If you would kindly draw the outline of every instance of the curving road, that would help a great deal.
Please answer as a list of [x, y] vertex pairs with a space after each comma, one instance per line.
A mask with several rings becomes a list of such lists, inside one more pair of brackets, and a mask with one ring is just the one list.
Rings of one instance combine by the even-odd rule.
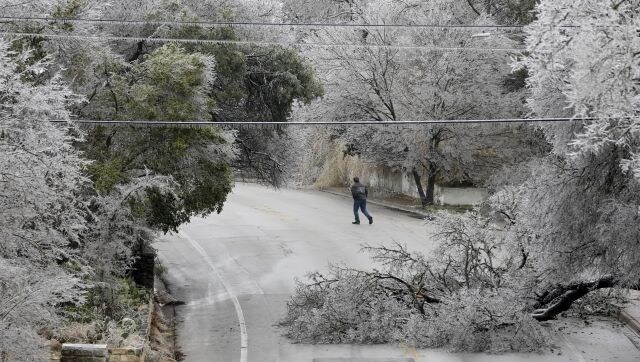
[[407, 244], [410, 249], [428, 251], [431, 246], [427, 236], [428, 224], [405, 214], [370, 206], [375, 221], [373, 225], [352, 225], [351, 203], [349, 199], [314, 191], [280, 190], [249, 184], [237, 184], [221, 214], [193, 220], [178, 233], [165, 236], [156, 245], [163, 264], [167, 269], [167, 278], [172, 294], [186, 303], [178, 308], [178, 340], [186, 361], [257, 362], [287, 361], [296, 362], [378, 362], [439, 361], [448, 362], [471, 361], [640, 361], [640, 353], [623, 333], [623, 329], [595, 323], [562, 337], [558, 343], [563, 351], [541, 355], [514, 355], [454, 354], [433, 350], [417, 350], [400, 346], [318, 345], [293, 344], [281, 335], [275, 324], [285, 311], [285, 304], [295, 285], [294, 278], [303, 278], [308, 271], [325, 270], [328, 263], [348, 262], [351, 266], [366, 267], [370, 265], [367, 256], [358, 252], [363, 243], [376, 244], [396, 241]]

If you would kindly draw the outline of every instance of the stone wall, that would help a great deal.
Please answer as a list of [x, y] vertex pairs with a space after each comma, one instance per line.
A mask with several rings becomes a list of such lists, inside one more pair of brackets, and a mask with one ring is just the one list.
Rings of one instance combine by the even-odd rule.
[[61, 362], [107, 362], [109, 357], [108, 349], [106, 344], [63, 344], [61, 351]]
[[142, 362], [142, 348], [131, 347], [115, 348], [110, 348], [105, 344], [63, 344], [60, 354], [60, 362]]
[[109, 351], [109, 355], [108, 362], [138, 362], [142, 361], [141, 357], [142, 351], [140, 348], [110, 348]]
[[[390, 168], [381, 166], [375, 167], [364, 167], [362, 171], [362, 175], [358, 176], [373, 189], [383, 193], [397, 193], [416, 198], [420, 198], [415, 183], [412, 173], [391, 170]], [[357, 175], [352, 172], [353, 177]], [[422, 178], [426, 178], [424, 174]]]
[[[145, 354], [149, 353], [143, 349], [149, 348], [147, 341], [144, 346], [130, 347], [109, 347], [105, 344], [74, 344], [68, 343], [62, 344], [59, 356], [55, 354], [50, 361], [71, 362], [140, 362], [145, 361]], [[149, 301], [149, 309], [147, 317], [147, 325], [145, 331], [145, 340], [149, 341], [152, 324], [152, 317], [155, 311], [156, 304], [154, 302], [152, 295]]]
[[[372, 191], [382, 193], [396, 193], [418, 198], [419, 196], [416, 189], [412, 175], [410, 173], [392, 169], [384, 166], [379, 166], [369, 163], [363, 162], [358, 156], [345, 156], [338, 147], [327, 160], [318, 176], [313, 181], [316, 187], [329, 187], [346, 186], [350, 184], [353, 177], [358, 176], [361, 180], [369, 185]], [[421, 176], [425, 178], [426, 174]]]

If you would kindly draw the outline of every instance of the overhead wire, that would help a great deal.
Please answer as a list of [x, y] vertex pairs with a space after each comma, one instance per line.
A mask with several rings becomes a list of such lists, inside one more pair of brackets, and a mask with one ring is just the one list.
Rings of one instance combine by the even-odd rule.
[[[11, 21], [42, 21], [62, 23], [87, 23], [133, 25], [223, 26], [228, 27], [238, 26], [279, 27], [321, 27], [344, 28], [399, 28], [403, 29], [414, 28], [449, 29], [524, 29], [523, 25], [490, 25], [468, 24], [451, 25], [433, 24], [408, 24], [316, 23], [219, 21], [137, 20], [35, 17], [0, 16], [0, 20]], [[400, 49], [458, 51], [495, 51], [522, 52], [525, 48], [475, 47], [446, 47], [411, 45], [365, 44], [268, 41], [180, 38], [103, 35], [45, 34], [26, 32], [0, 31], [0, 35], [49, 38], [55, 39], [122, 41], [170, 42], [196, 44], [225, 44], [248, 45], [316, 47], [327, 47]], [[468, 124], [491, 123], [532, 123], [586, 121], [627, 118], [640, 118], [632, 117], [607, 118], [597, 117], [595, 118], [518, 118], [496, 119], [452, 120], [396, 121], [357, 121], [335, 122], [312, 121], [308, 122], [263, 122], [251, 121], [247, 122], [227, 121], [218, 122], [208, 121], [156, 121], [136, 120], [132, 121], [98, 120], [72, 120], [76, 124], [113, 125], [194, 126], [238, 126], [257, 125], [261, 126], [278, 125], [306, 126], [321, 125], [347, 126], [354, 125], [403, 125], [426, 124]], [[66, 120], [49, 120], [55, 123], [66, 123]], [[579, 28], [579, 26], [565, 25], [561, 28]]]
[[319, 125], [340, 126], [375, 125], [375, 126], [404, 125], [450, 124], [484, 124], [507, 123], [550, 123], [584, 121], [631, 119], [640, 119], [640, 116], [628, 116], [624, 117], [576, 117], [570, 118], [566, 117], [550, 118], [512, 118], [490, 119], [460, 119], [448, 120], [444, 119], [438, 120], [406, 121], [346, 121], [342, 122], [336, 121], [310, 121], [306, 122], [294, 121], [216, 121], [177, 121], [125, 120], [89, 120], [85, 119], [69, 120], [47, 120], [53, 123], [68, 123], [97, 125], [151, 126], [231, 126], [315, 126]]
[[300, 47], [338, 48], [379, 49], [397, 49], [412, 50], [435, 51], [489, 51], [522, 52], [525, 48], [480, 47], [447, 47], [412, 45], [365, 44], [343, 43], [292, 42], [279, 41], [237, 40], [197, 39], [193, 38], [175, 38], [159, 37], [155, 38], [147, 37], [104, 35], [85, 35], [41, 33], [4, 31], [0, 31], [0, 36], [11, 36], [37, 38], [62, 39], [103, 41], [121, 41], [169, 43], [206, 44], [220, 45], [223, 44], [246, 45], [272, 46], [277, 45], [283, 46]]
[[[102, 19], [51, 17], [19, 16], [0, 16], [0, 20], [11, 21], [40, 21], [64, 23], [92, 23], [107, 24], [130, 25], [170, 25], [191, 26], [258, 27], [293, 27], [322, 28], [326, 27], [333, 28], [369, 28], [406, 29], [408, 28], [435, 29], [523, 29], [524, 25], [493, 25], [471, 24], [410, 24], [364, 23], [333, 23], [311, 22], [282, 22], [252, 21], [220, 21], [198, 20], [163, 20], [141, 19]], [[561, 26], [568, 28], [577, 27], [575, 26]]]
[[[487, 29], [523, 29], [522, 25], [491, 25], [469, 24], [450, 25], [444, 24], [396, 24], [376, 23], [372, 24], [356, 23], [310, 23], [282, 22], [278, 23], [262, 21], [257, 22], [235, 21], [193, 21], [136, 19], [132, 20], [122, 19], [59, 18], [55, 17], [21, 16], [6, 16], [0, 16], [0, 20], [9, 21], [42, 21], [66, 24], [73, 23], [140, 25], [215, 26], [234, 27], [232, 26], [286, 27], [381, 28], [399, 28], [403, 29], [414, 28], [449, 29], [484, 29], [484, 33], [473, 37], [485, 37]], [[522, 52], [524, 48], [486, 47], [451, 47], [416, 45], [370, 44], [300, 42], [245, 40], [228, 40], [181, 38], [124, 36], [116, 35], [46, 34], [15, 31], [0, 31], [0, 35], [13, 36], [38, 37], [53, 39], [97, 40], [120, 41], [131, 41], [138, 42], [142, 41], [162, 43], [171, 42], [197, 44], [228, 44], [272, 46], [277, 45], [296, 47], [347, 48], [401, 49], [408, 50], [447, 51], [493, 51]], [[491, 33], [491, 35], [506, 35], [514, 33]]]

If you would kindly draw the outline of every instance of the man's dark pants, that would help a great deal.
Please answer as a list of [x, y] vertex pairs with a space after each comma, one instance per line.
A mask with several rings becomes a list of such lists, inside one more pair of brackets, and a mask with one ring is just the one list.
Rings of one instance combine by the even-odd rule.
[[368, 200], [364, 199], [354, 199], [354, 204], [353, 209], [356, 223], [357, 222], [359, 222], [359, 214], [358, 210], [361, 210], [364, 215], [370, 220], [371, 216], [367, 210], [366, 205]]

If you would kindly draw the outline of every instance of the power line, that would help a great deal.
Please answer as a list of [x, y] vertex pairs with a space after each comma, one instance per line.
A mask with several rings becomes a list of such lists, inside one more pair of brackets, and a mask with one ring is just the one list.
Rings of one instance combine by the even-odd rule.
[[553, 123], [579, 121], [613, 120], [628, 119], [640, 119], [640, 116], [630, 116], [626, 117], [600, 117], [568, 118], [564, 117], [556, 118], [509, 118], [495, 119], [443, 120], [403, 121], [347, 121], [343, 122], [329, 121], [311, 121], [307, 122], [293, 121], [289, 122], [283, 121], [271, 122], [249, 121], [245, 122], [237, 121], [223, 121], [219, 122], [209, 121], [160, 121], [138, 120], [129, 121], [119, 120], [48, 120], [53, 123], [70, 123], [96, 125], [114, 125], [137, 126], [176, 126], [180, 127], [201, 126], [313, 126], [321, 125], [344, 126], [370, 125], [383, 126], [414, 125], [439, 124], [484, 124], [507, 123]]
[[97, 36], [85, 35], [61, 34], [44, 34], [25, 32], [10, 32], [0, 31], [0, 35], [37, 38], [62, 39], [82, 40], [127, 41], [139, 42], [143, 41], [148, 42], [166, 43], [171, 42], [193, 44], [206, 44], [219, 45], [223, 44], [246, 45], [275, 46], [273, 45], [288, 46], [310, 47], [333, 48], [357, 48], [364, 49], [368, 48], [381, 49], [397, 49], [412, 50], [435, 51], [493, 51], [520, 52], [525, 50], [525, 48], [509, 48], [489, 47], [485, 48], [471, 47], [443, 47], [412, 45], [396, 45], [362, 44], [336, 43], [332, 44], [324, 43], [287, 42], [267, 41], [237, 40], [224, 40], [204, 39], [182, 38], [168, 38], [162, 37], [156, 38], [125, 36], [101, 35]]
[[[0, 20], [15, 21], [40, 21], [64, 23], [89, 23], [108, 24], [131, 25], [163, 25], [167, 24], [187, 26], [258, 27], [293, 27], [316, 28], [393, 28], [404, 29], [411, 28], [434, 29], [521, 29], [525, 27], [521, 25], [487, 25], [465, 24], [454, 25], [440, 24], [394, 24], [376, 23], [372, 24], [360, 23], [326, 23], [312, 22], [308, 23], [288, 22], [281, 22], [277, 23], [260, 21], [256, 22], [240, 21], [203, 21], [155, 20], [141, 20], [99, 19], [77, 18], [32, 17], [4, 16], [0, 16]], [[560, 26], [564, 28], [572, 28], [578, 26]]]

